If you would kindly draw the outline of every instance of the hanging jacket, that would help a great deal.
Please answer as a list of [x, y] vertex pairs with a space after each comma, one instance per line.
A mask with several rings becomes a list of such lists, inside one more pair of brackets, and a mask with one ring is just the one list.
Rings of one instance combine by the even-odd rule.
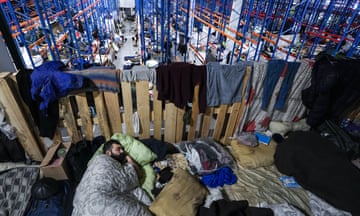
[[50, 102], [52, 102], [59, 98], [67, 95], [69, 91], [81, 88], [83, 86], [84, 78], [80, 76], [75, 75], [62, 72], [61, 70], [64, 66], [63, 62], [57, 61], [51, 61], [43, 64], [35, 69], [31, 75], [32, 84], [31, 89], [31, 93], [32, 99], [40, 101], [40, 110], [45, 112], [48, 107]]
[[312, 73], [312, 78], [310, 87], [302, 91], [302, 100], [304, 105], [310, 110], [307, 118], [307, 122], [310, 126], [315, 127], [319, 125], [326, 120], [339, 120], [346, 110], [354, 104], [359, 102], [360, 94], [360, 60], [352, 59], [339, 59], [326, 54], [324, 54], [316, 60]]

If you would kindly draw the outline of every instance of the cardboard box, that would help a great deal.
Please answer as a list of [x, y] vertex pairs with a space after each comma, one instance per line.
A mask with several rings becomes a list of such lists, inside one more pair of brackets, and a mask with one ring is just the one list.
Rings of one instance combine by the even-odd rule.
[[49, 177], [53, 178], [57, 180], [62, 180], [69, 179], [67, 164], [65, 159], [65, 155], [64, 157], [59, 157], [57, 154], [58, 149], [63, 148], [65, 148], [68, 152], [68, 148], [69, 150], [71, 144], [68, 144], [58, 143], [53, 145], [49, 148], [49, 149], [46, 155], [42, 161], [40, 165], [40, 168], [44, 177]]

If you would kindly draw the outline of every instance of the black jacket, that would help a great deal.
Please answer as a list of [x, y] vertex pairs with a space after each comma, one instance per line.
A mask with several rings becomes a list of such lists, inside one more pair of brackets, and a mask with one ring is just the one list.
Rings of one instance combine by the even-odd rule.
[[322, 123], [325, 120], [329, 119], [339, 121], [346, 113], [359, 105], [360, 99], [360, 60], [350, 59], [339, 59], [323, 53], [316, 61], [312, 73], [312, 78], [310, 87], [302, 91], [302, 99], [303, 103], [309, 110], [309, 114], [307, 118], [307, 122], [310, 126], [315, 127]]

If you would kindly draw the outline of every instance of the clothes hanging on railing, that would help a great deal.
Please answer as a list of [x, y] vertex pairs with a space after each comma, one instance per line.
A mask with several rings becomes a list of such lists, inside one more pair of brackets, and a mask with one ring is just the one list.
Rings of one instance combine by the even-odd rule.
[[59, 112], [58, 99], [67, 95], [73, 91], [101, 90], [106, 91], [120, 92], [120, 78], [119, 71], [100, 66], [100, 67], [89, 68], [82, 71], [66, 71], [63, 63], [59, 61], [50, 61], [36, 68], [31, 75], [31, 96], [33, 100], [38, 102], [40, 111], [38, 126], [40, 130], [40, 135], [43, 136], [53, 138], [59, 117]]
[[156, 70], [153, 68], [149, 68], [145, 66], [141, 65], [136, 65], [129, 69], [123, 70], [121, 74], [121, 81], [127, 82], [138, 81], [148, 81], [152, 83], [155, 83], [156, 79]]
[[306, 107], [303, 105], [301, 97], [302, 90], [306, 88], [310, 85], [311, 79], [311, 73], [313, 61], [307, 60], [303, 60], [300, 65], [298, 71], [295, 75], [292, 85], [288, 94], [285, 106], [282, 110], [275, 109], [272, 118], [277, 120], [286, 122], [295, 121], [299, 119], [303, 116], [306, 111]]
[[40, 101], [40, 110], [46, 112], [47, 109], [50, 103], [68, 94], [68, 92], [72, 90], [82, 88], [84, 81], [84, 77], [78, 76], [71, 74], [63, 73], [61, 69], [64, 68], [64, 64], [59, 61], [51, 61], [43, 64], [35, 69], [31, 75], [32, 84], [31, 91], [32, 99]]
[[64, 72], [84, 77], [86, 78], [85, 81], [84, 86], [83, 84], [82, 89], [91, 90], [97, 90], [106, 91], [117, 92], [121, 92], [120, 79], [120, 70], [118, 70], [114, 68], [102, 66], [92, 66], [92, 67], [82, 70], [64, 71]]
[[227, 65], [221, 64], [217, 62], [211, 62], [206, 65], [207, 75], [207, 106], [218, 106], [222, 104], [231, 104], [237, 102], [241, 102], [242, 96], [242, 85], [247, 66], [252, 66], [252, 62], [243, 62], [239, 64], [235, 65]]
[[307, 121], [307, 123], [313, 127], [317, 126], [326, 120], [333, 120], [338, 121], [345, 113], [351, 107], [356, 103], [358, 107], [360, 103], [360, 60], [356, 59], [344, 59], [336, 58], [326, 54], [320, 56], [316, 61], [312, 73], [312, 78], [310, 87], [304, 90], [302, 96], [303, 102], [309, 110]]
[[281, 87], [278, 97], [276, 100], [275, 109], [283, 109], [289, 89], [291, 88], [293, 80], [298, 69], [301, 63], [295, 62], [287, 62], [283, 60], [273, 60], [266, 63], [268, 64], [266, 76], [263, 85], [264, 88], [263, 93], [262, 109], [266, 109], [269, 103], [274, 91], [275, 86], [281, 78], [282, 82]]
[[[253, 67], [251, 81], [251, 86], [244, 112], [237, 130], [237, 132], [246, 131], [263, 131], [267, 129], [270, 120], [277, 121], [284, 121], [289, 122], [299, 120], [305, 113], [306, 109], [301, 100], [301, 91], [309, 85], [311, 74], [311, 62], [303, 60], [295, 73], [295, 69], [291, 74], [295, 77], [292, 78], [293, 82], [292, 83], [284, 77], [279, 76], [273, 88], [273, 90], [266, 109], [262, 109], [264, 92], [266, 88], [264, 85], [266, 76], [267, 76], [269, 64], [268, 62], [254, 62]], [[278, 95], [280, 95], [281, 89], [284, 91], [281, 94], [285, 96], [285, 102], [279, 102]], [[282, 104], [283, 109], [279, 110], [275, 109], [276, 104]], [[284, 89], [282, 85], [288, 85]]]
[[179, 108], [184, 108], [187, 104], [192, 102], [194, 92], [193, 92], [195, 85], [199, 85], [199, 112], [204, 114], [206, 107], [206, 65], [199, 66], [191, 64], [178, 62], [165, 65], [161, 65], [156, 68], [156, 85], [158, 92], [158, 100], [168, 100], [173, 103]]

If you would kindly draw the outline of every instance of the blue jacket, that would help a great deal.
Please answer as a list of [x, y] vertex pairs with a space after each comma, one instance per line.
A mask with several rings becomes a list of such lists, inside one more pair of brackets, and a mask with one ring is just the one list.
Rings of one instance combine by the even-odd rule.
[[66, 73], [60, 70], [65, 66], [62, 62], [58, 61], [50, 61], [46, 62], [38, 67], [36, 67], [31, 75], [32, 86], [31, 87], [31, 93], [32, 99], [40, 102], [40, 110], [45, 112], [49, 105], [49, 103], [54, 101], [61, 97], [65, 96], [72, 90], [78, 89], [83, 87], [84, 79], [82, 76]]

